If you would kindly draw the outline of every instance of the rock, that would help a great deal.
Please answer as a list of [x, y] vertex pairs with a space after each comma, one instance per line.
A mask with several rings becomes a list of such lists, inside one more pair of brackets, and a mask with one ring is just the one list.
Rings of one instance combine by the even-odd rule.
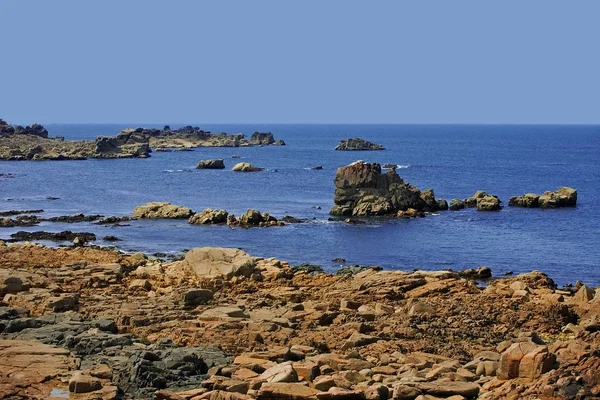
[[258, 172], [264, 170], [261, 168], [256, 167], [249, 163], [243, 162], [241, 162], [237, 164], [232, 168], [232, 171], [241, 172]]
[[74, 393], [87, 393], [102, 389], [102, 385], [99, 379], [86, 375], [85, 375], [80, 372], [76, 372], [73, 376], [69, 381], [69, 392]]
[[201, 212], [193, 215], [188, 219], [188, 223], [193, 224], [223, 224], [227, 223], [227, 218], [229, 214], [226, 210], [215, 210], [208, 208]]
[[360, 138], [354, 138], [350, 139], [341, 140], [340, 144], [334, 149], [336, 150], [385, 150], [381, 145], [372, 143]]
[[323, 166], [319, 165], [318, 166], [312, 167], [311, 170], [323, 170]]
[[309, 387], [293, 383], [264, 383], [260, 388], [257, 398], [259, 400], [301, 400], [316, 399], [316, 395], [320, 391]]
[[575, 302], [586, 303], [591, 301], [595, 298], [596, 291], [590, 287], [586, 285], [582, 285], [572, 298], [572, 301]]
[[224, 161], [223, 159], [213, 159], [209, 160], [202, 160], [197, 164], [196, 169], [223, 169], [225, 168]]
[[452, 396], [463, 396], [467, 398], [476, 398], [481, 390], [478, 384], [466, 382], [450, 382], [437, 381], [433, 382], [417, 383], [415, 386], [422, 391], [428, 394], [447, 397]]
[[346, 341], [342, 346], [342, 350], [346, 350], [364, 346], [373, 343], [378, 342], [379, 338], [359, 333], [360, 332], [354, 332]]
[[261, 213], [257, 210], [249, 209], [242, 215], [238, 218], [230, 214], [227, 219], [227, 225], [232, 226], [237, 226], [245, 228], [254, 227], [260, 227], [281, 226], [285, 224], [274, 217], [267, 213]]
[[166, 202], [150, 202], [140, 206], [135, 207], [133, 213], [135, 218], [161, 219], [186, 219], [194, 214], [191, 209]]
[[539, 199], [540, 195], [529, 193], [522, 196], [514, 196], [509, 199], [509, 206], [514, 206], [530, 208], [539, 207]]
[[[254, 132], [251, 136], [249, 142], [250, 144], [263, 146], [264, 145], [270, 145], [275, 144], [275, 140], [272, 133]], [[283, 143], [282, 140], [281, 143]]]
[[437, 209], [440, 210], [448, 210], [449, 208], [448, 202], [444, 199], [437, 199]]
[[465, 207], [469, 208], [473, 208], [477, 206], [477, 200], [483, 198], [488, 195], [487, 193], [481, 190], [478, 190], [473, 196], [464, 200], [464, 203]]
[[105, 241], [115, 242], [116, 241], [122, 241], [118, 237], [110, 235], [106, 236], [104, 236], [103, 239]]
[[66, 231], [55, 233], [42, 231], [30, 232], [19, 231], [11, 235], [11, 241], [22, 241], [45, 240], [56, 241], [60, 242], [64, 241], [73, 242], [76, 238], [80, 244], [96, 240], [96, 235], [88, 232], [76, 232]]
[[530, 341], [513, 343], [507, 350], [502, 353], [499, 366], [497, 373], [498, 378], [503, 380], [517, 378], [521, 378], [532, 379], [536, 378], [552, 369], [556, 358], [554, 354], [548, 352], [548, 346], [538, 345]]
[[477, 210], [480, 211], [497, 211], [501, 209], [500, 202], [500, 200], [495, 196], [491, 195], [487, 195], [485, 196], [477, 199]]
[[410, 209], [422, 210], [427, 206], [421, 197], [421, 192], [417, 188], [405, 183], [393, 169], [382, 175], [380, 165], [376, 163], [366, 163], [362, 161], [357, 161], [345, 167], [338, 169], [335, 180], [334, 206], [329, 213], [333, 215], [363, 216], [376, 215], [396, 215], [398, 211]]
[[52, 222], [73, 223], [86, 222], [90, 222], [98, 220], [104, 217], [101, 215], [85, 215], [82, 213], [66, 216], [61, 216], [49, 218], [48, 221]]
[[450, 203], [449, 209], [453, 211], [456, 211], [465, 208], [465, 203], [461, 200], [456, 199], [452, 199]]
[[278, 364], [270, 368], [265, 371], [260, 375], [259, 379], [272, 383], [285, 382], [298, 382], [298, 377], [297, 373], [293, 367], [291, 362], [286, 362], [284, 363]]
[[207, 289], [190, 289], [184, 293], [183, 300], [185, 306], [196, 306], [202, 304], [206, 304], [214, 298], [213, 292]]
[[187, 252], [184, 259], [181, 263], [183, 267], [191, 269], [195, 275], [201, 278], [212, 278], [223, 277], [230, 279], [235, 276], [241, 276], [250, 277], [255, 269], [256, 263], [253, 257], [238, 249], [205, 247], [193, 249]]
[[576, 206], [577, 200], [577, 191], [569, 187], [561, 187], [554, 192], [545, 191], [539, 198], [539, 206], [542, 208], [575, 207]]

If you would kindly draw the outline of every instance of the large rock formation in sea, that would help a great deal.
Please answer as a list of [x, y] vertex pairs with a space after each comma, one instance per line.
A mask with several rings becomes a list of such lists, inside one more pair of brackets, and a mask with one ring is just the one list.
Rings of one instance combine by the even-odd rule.
[[187, 219], [195, 213], [191, 209], [182, 206], [174, 205], [168, 202], [150, 202], [143, 205], [135, 207], [133, 214], [135, 218], [158, 219]]
[[438, 203], [434, 196], [433, 191], [421, 191], [407, 183], [396, 173], [395, 169], [390, 169], [383, 175], [379, 163], [367, 163], [363, 161], [357, 161], [349, 165], [338, 169], [335, 179], [334, 205], [329, 214], [343, 216], [369, 216], [396, 215], [400, 211], [405, 211], [412, 209], [419, 211], [434, 211], [443, 206], [443, 202]]
[[196, 167], [196, 169], [223, 169], [225, 168], [224, 161], [223, 159], [211, 159], [209, 160], [203, 160], [199, 161]]
[[349, 139], [341, 140], [340, 144], [334, 150], [352, 151], [357, 150], [384, 150], [384, 147], [378, 144], [372, 143], [361, 138], [351, 138]]
[[11, 126], [2, 121], [0, 125], [0, 160], [78, 160], [90, 158], [144, 158], [149, 156], [150, 151], [148, 139], [143, 136], [130, 133], [120, 134], [113, 137], [100, 137], [93, 141], [69, 141], [62, 138], [50, 138], [46, 129], [37, 123], [27, 127]]
[[245, 162], [240, 162], [235, 165], [232, 169], [232, 171], [239, 172], [259, 172], [263, 170], [262, 168], [256, 167], [249, 163]]
[[568, 187], [560, 187], [559, 189], [553, 192], [547, 191], [540, 195], [529, 193], [522, 196], [514, 196], [509, 199], [509, 206], [516, 206], [520, 207], [533, 208], [537, 207], [546, 208], [575, 207], [577, 202], [577, 192], [575, 189]]

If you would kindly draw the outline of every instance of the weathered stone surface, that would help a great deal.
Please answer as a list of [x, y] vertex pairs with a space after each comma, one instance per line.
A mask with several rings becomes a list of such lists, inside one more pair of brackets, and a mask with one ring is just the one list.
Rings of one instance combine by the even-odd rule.
[[514, 206], [530, 208], [539, 207], [539, 199], [540, 195], [529, 193], [522, 196], [514, 196], [509, 199], [509, 206]]
[[461, 200], [456, 199], [452, 199], [450, 203], [449, 209], [453, 211], [456, 211], [465, 208], [465, 205], [463, 201]]
[[421, 197], [421, 192], [416, 188], [404, 182], [393, 169], [382, 175], [380, 165], [376, 163], [366, 163], [362, 161], [357, 161], [345, 167], [338, 169], [335, 180], [334, 206], [329, 213], [333, 215], [349, 215], [360, 216], [397, 214], [398, 211], [413, 208], [417, 210], [422, 210], [427, 206]]
[[232, 171], [241, 172], [258, 172], [264, 170], [261, 168], [256, 167], [249, 163], [244, 162], [240, 162], [235, 165], [232, 169]]
[[370, 142], [360, 138], [352, 138], [350, 139], [341, 140], [340, 145], [336, 146], [335, 150], [343, 150], [347, 151], [360, 150], [384, 150], [383, 146], [376, 144]]
[[193, 215], [192, 210], [186, 207], [179, 206], [166, 202], [150, 202], [143, 205], [135, 207], [133, 213], [135, 218], [164, 219], [186, 219]]
[[501, 209], [500, 201], [497, 196], [489, 195], [477, 199], [477, 211], [497, 211]]
[[183, 301], [186, 306], [194, 306], [207, 303], [214, 299], [214, 295], [210, 290], [206, 289], [191, 289], [186, 291], [183, 297]]
[[264, 383], [261, 387], [258, 393], [257, 399], [262, 400], [297, 400], [316, 399], [316, 395], [320, 391], [304, 386], [291, 383]]
[[559, 189], [553, 192], [547, 191], [539, 197], [539, 206], [542, 208], [575, 207], [576, 206], [577, 200], [577, 191], [569, 187], [560, 187]]
[[202, 212], [195, 214], [188, 219], [188, 223], [193, 224], [223, 224], [227, 222], [227, 218], [229, 214], [226, 210], [215, 210], [209, 208], [202, 210]]
[[198, 277], [205, 278], [209, 278], [222, 277], [231, 278], [238, 275], [247, 276], [249, 277], [253, 272], [256, 266], [254, 258], [241, 250], [228, 248], [216, 248], [207, 247], [193, 249], [187, 252], [184, 259], [180, 264], [185, 268], [190, 268]]
[[224, 161], [223, 159], [212, 159], [210, 160], [203, 160], [199, 161], [196, 167], [196, 169], [223, 169], [225, 168]]

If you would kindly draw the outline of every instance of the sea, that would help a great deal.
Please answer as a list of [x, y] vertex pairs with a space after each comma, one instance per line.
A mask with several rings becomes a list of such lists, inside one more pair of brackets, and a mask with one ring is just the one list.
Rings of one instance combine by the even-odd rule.
[[[185, 220], [140, 220], [127, 222], [125, 226], [101, 226], [90, 223], [67, 224], [46, 222], [30, 228], [0, 228], [0, 239], [6, 239], [17, 230], [93, 232], [98, 236], [97, 245], [114, 245], [101, 239], [108, 234], [122, 239], [115, 244], [124, 251], [176, 255], [193, 247], [215, 246], [240, 248], [254, 256], [273, 257], [295, 264], [311, 263], [333, 273], [343, 265], [365, 265], [397, 270], [430, 270], [490, 267], [495, 276], [541, 270], [562, 286], [580, 280], [592, 286], [600, 286], [600, 126], [578, 125], [427, 125], [191, 124], [213, 132], [243, 133], [249, 136], [253, 131], [272, 132], [276, 139], [283, 139], [287, 145], [237, 148], [199, 148], [189, 152], [153, 152], [149, 159], [58, 161], [0, 161], [0, 174], [14, 174], [13, 178], [0, 178], [0, 211], [14, 209], [43, 209], [46, 217], [78, 213], [129, 216], [136, 206], [152, 201], [166, 201], [200, 211], [206, 208], [225, 209], [237, 216], [251, 207], [279, 218], [288, 215], [309, 220], [305, 223], [279, 227], [247, 229], [187, 224]], [[373, 218], [358, 226], [330, 219], [336, 170], [356, 160], [395, 164], [401, 178], [420, 189], [433, 189], [437, 198], [465, 199], [480, 189], [500, 197], [505, 208], [498, 212], [479, 212], [474, 209], [441, 212], [418, 219], [404, 220]], [[557, 190], [562, 185], [578, 190], [578, 202], [576, 208], [548, 209], [526, 209], [507, 206], [511, 196]], [[160, 128], [164, 125], [132, 124], [46, 124], [50, 136], [63, 136], [68, 140], [91, 139], [101, 135], [116, 135], [121, 129], [140, 126]], [[359, 137], [384, 146], [384, 151], [334, 151], [341, 139]], [[224, 158], [226, 170], [195, 170], [199, 160]], [[234, 173], [230, 168], [240, 160], [265, 169], [258, 173]], [[331, 261], [336, 257], [345, 259], [345, 263]], [[175, 129], [183, 124], [168, 124]]]

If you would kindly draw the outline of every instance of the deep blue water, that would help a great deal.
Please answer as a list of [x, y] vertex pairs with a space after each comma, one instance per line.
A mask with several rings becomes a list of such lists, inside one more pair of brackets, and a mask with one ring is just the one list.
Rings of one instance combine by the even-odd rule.
[[[194, 247], [209, 246], [239, 247], [256, 256], [275, 257], [294, 263], [308, 262], [321, 265], [331, 271], [340, 266], [331, 259], [342, 256], [350, 264], [366, 264], [406, 270], [416, 268], [433, 269], [490, 266], [498, 276], [507, 271], [522, 272], [538, 269], [546, 272], [560, 284], [581, 280], [592, 285], [600, 284], [600, 126], [594, 126], [306, 125], [202, 125], [207, 130], [250, 134], [256, 130], [272, 132], [288, 144], [283, 147], [224, 148], [201, 148], [191, 152], [153, 153], [149, 159], [24, 162], [0, 162], [0, 173], [16, 173], [15, 179], [0, 179], [0, 210], [32, 208], [44, 208], [46, 217], [80, 212], [110, 215], [129, 215], [135, 206], [150, 201], [167, 201], [199, 211], [207, 207], [224, 208], [237, 215], [252, 207], [279, 217], [286, 215], [314, 219], [311, 223], [264, 229], [234, 229], [223, 226], [192, 226], [183, 221], [133, 221], [129, 227], [100, 227], [95, 225], [46, 223], [26, 230], [58, 230], [91, 231], [100, 236], [111, 234], [124, 240], [117, 245], [125, 250], [173, 253]], [[500, 196], [506, 206], [501, 212], [483, 213], [472, 209], [445, 213], [415, 220], [374, 220], [365, 225], [354, 226], [326, 220], [332, 203], [336, 168], [358, 160], [400, 164], [398, 172], [406, 181], [422, 189], [433, 188], [437, 197], [449, 199], [470, 197], [478, 188]], [[550, 210], [508, 208], [509, 196], [555, 189], [563, 185], [577, 188], [579, 197], [577, 208]], [[64, 136], [69, 139], [92, 139], [99, 135], [114, 135], [121, 129], [137, 125], [56, 125], [47, 125], [51, 136]], [[360, 137], [384, 145], [385, 152], [339, 152], [333, 150], [341, 138]], [[250, 174], [233, 173], [229, 170], [239, 160], [230, 158], [235, 154], [255, 165], [265, 168], [265, 172]], [[224, 158], [227, 170], [194, 170], [199, 159]], [[2, 228], [0, 238], [6, 238], [17, 229]], [[323, 171], [309, 170], [315, 165], [323, 165]], [[48, 196], [60, 197], [52, 202]]]

